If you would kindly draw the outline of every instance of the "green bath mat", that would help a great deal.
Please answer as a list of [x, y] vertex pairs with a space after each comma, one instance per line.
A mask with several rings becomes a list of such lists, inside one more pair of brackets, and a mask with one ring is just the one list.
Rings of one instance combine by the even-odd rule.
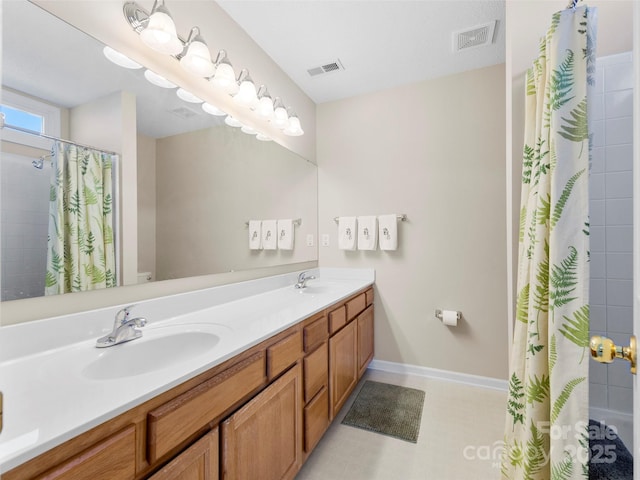
[[417, 444], [425, 392], [420, 390], [372, 381], [365, 381], [349, 411], [343, 420], [342, 424], [359, 428], [386, 435]]

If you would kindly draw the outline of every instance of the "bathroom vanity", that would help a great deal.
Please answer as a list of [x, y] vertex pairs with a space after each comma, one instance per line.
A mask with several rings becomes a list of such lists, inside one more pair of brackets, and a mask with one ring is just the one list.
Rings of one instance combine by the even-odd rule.
[[[100, 355], [113, 356], [126, 351], [89, 352], [93, 360], [77, 371], [69, 364], [61, 390], [69, 386], [66, 406], [63, 393], [52, 397], [53, 406], [47, 407], [47, 382], [42, 382], [41, 398], [22, 400], [49, 411], [43, 415], [54, 423], [56, 414], [72, 418], [75, 409], [80, 417], [88, 410], [83, 402], [94, 402], [96, 409], [78, 424], [26, 448], [11, 460], [0, 457], [4, 465], [20, 462], [1, 474], [4, 480], [29, 479], [194, 479], [289, 479], [294, 477], [356, 385], [373, 356], [373, 272], [340, 278], [339, 271], [321, 269], [306, 289], [294, 290], [291, 274], [249, 282], [248, 291], [259, 292], [242, 298], [238, 285], [219, 288], [233, 292], [226, 297], [211, 289], [193, 294], [200, 296], [177, 301], [197, 305], [208, 297], [217, 297], [218, 304], [180, 317], [155, 322], [149, 317], [149, 332], [143, 328], [143, 338], [121, 345], [144, 352], [145, 336], [147, 345], [166, 337], [154, 332], [180, 332], [168, 338], [177, 343], [216, 332], [218, 342], [205, 354], [185, 360], [180, 374], [173, 366], [138, 373], [133, 365], [134, 374], [103, 368]], [[11, 386], [3, 384], [5, 432], [12, 437], [6, 442], [0, 433], [0, 452], [10, 450], [20, 438], [12, 420]], [[79, 361], [73, 350], [92, 348], [90, 339], [59, 350], [65, 361]], [[150, 313], [162, 311], [163, 305], [147, 305]], [[93, 394], [77, 397], [83, 387]], [[178, 344], [174, 350], [179, 361], [182, 349]], [[170, 357], [173, 349], [169, 346], [163, 354]], [[285, 285], [275, 289], [269, 281]], [[62, 366], [51, 359], [49, 367]], [[201, 347], [188, 343], [191, 351]], [[111, 400], [96, 398], [100, 393]]]

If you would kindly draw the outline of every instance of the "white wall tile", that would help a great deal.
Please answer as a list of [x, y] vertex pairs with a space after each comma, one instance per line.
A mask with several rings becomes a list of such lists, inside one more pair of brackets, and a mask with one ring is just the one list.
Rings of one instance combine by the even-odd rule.
[[590, 384], [601, 384], [606, 385], [608, 382], [607, 374], [608, 375], [607, 365], [594, 361], [589, 361], [589, 380]]
[[606, 205], [605, 200], [591, 200], [589, 204], [589, 218], [591, 226], [601, 226], [605, 225], [606, 213]]
[[606, 248], [607, 252], [620, 253], [631, 253], [633, 244], [633, 230], [632, 226], [606, 226]]
[[607, 145], [605, 148], [605, 159], [604, 161], [606, 172], [625, 171], [631, 171], [633, 167], [633, 145], [630, 143], [627, 144], [619, 145]]
[[631, 307], [633, 299], [632, 292], [632, 281], [626, 280], [620, 280], [608, 279], [606, 282], [606, 304], [609, 306], [624, 306]]
[[607, 333], [616, 333], [631, 334], [633, 329], [632, 327], [633, 323], [633, 308], [629, 306], [626, 307], [622, 306], [606, 306]]
[[633, 90], [629, 89], [608, 93], [606, 94], [603, 103], [605, 111], [605, 117], [608, 119], [620, 117], [632, 117], [633, 113]]
[[606, 247], [605, 238], [605, 227], [597, 226], [590, 226], [590, 248], [591, 254], [598, 252], [604, 252]]
[[605, 171], [605, 147], [593, 147], [592, 150], [590, 170], [590, 174], [601, 173]]
[[593, 407], [600, 408], [608, 408], [608, 391], [606, 385], [598, 384], [589, 384], [589, 405]]
[[618, 198], [631, 198], [633, 194], [633, 177], [627, 172], [609, 172], [605, 174], [605, 196], [607, 199]]
[[590, 254], [590, 279], [603, 279], [607, 277], [607, 255], [603, 252], [596, 253], [595, 251]]
[[608, 391], [608, 407], [613, 410], [630, 413], [633, 411], [633, 389], [613, 386], [609, 386]]
[[591, 200], [599, 200], [604, 199], [606, 194], [605, 185], [605, 174], [601, 173], [591, 174], [589, 180], [589, 195]]
[[596, 279], [592, 278], [590, 281], [590, 288], [589, 293], [590, 303], [592, 306], [597, 305], [607, 306], [606, 284], [606, 280], [602, 279]]
[[591, 121], [601, 120], [605, 118], [605, 98], [603, 94], [599, 93], [592, 96], [590, 106], [588, 112]]
[[605, 305], [596, 305], [590, 300], [590, 330], [593, 332], [598, 331], [603, 332], [607, 332], [607, 309]]
[[605, 145], [605, 120], [596, 120], [598, 121], [593, 121], [591, 126], [593, 134], [592, 141], [592, 148], [601, 147]]
[[[633, 142], [632, 117], [621, 117], [619, 118], [609, 119], [605, 120], [605, 144], [609, 145], [628, 144]], [[595, 144], [595, 139], [594, 142], [594, 146], [601, 146]]]
[[606, 263], [606, 277], [609, 279], [617, 279], [632, 280], [633, 276], [633, 255], [630, 253], [607, 253], [603, 263]]
[[604, 72], [604, 93], [618, 90], [631, 89], [633, 88], [633, 64], [625, 62], [620, 64], [606, 66]]
[[[607, 199], [605, 203], [605, 211], [604, 216], [606, 220], [606, 225], [611, 226], [625, 226], [632, 225], [633, 221], [633, 198], [624, 198], [622, 199]], [[597, 210], [599, 205], [595, 205], [596, 213], [601, 213]]]

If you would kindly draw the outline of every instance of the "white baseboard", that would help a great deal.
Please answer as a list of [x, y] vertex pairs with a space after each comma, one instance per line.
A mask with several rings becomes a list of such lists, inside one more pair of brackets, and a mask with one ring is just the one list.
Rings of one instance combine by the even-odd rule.
[[455, 372], [420, 366], [378, 360], [373, 359], [368, 368], [374, 370], [408, 375], [412, 375], [465, 384], [480, 387], [504, 391], [508, 390], [508, 381], [494, 378]]

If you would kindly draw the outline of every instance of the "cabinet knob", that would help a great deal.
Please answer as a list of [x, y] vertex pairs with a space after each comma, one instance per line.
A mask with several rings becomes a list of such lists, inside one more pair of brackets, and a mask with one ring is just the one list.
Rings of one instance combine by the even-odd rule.
[[630, 336], [630, 343], [628, 347], [618, 346], [610, 339], [606, 337], [596, 335], [591, 337], [590, 346], [591, 356], [597, 361], [601, 363], [611, 363], [617, 358], [628, 360], [630, 363], [630, 370], [632, 374], [636, 374], [637, 368], [637, 349], [635, 336]]

